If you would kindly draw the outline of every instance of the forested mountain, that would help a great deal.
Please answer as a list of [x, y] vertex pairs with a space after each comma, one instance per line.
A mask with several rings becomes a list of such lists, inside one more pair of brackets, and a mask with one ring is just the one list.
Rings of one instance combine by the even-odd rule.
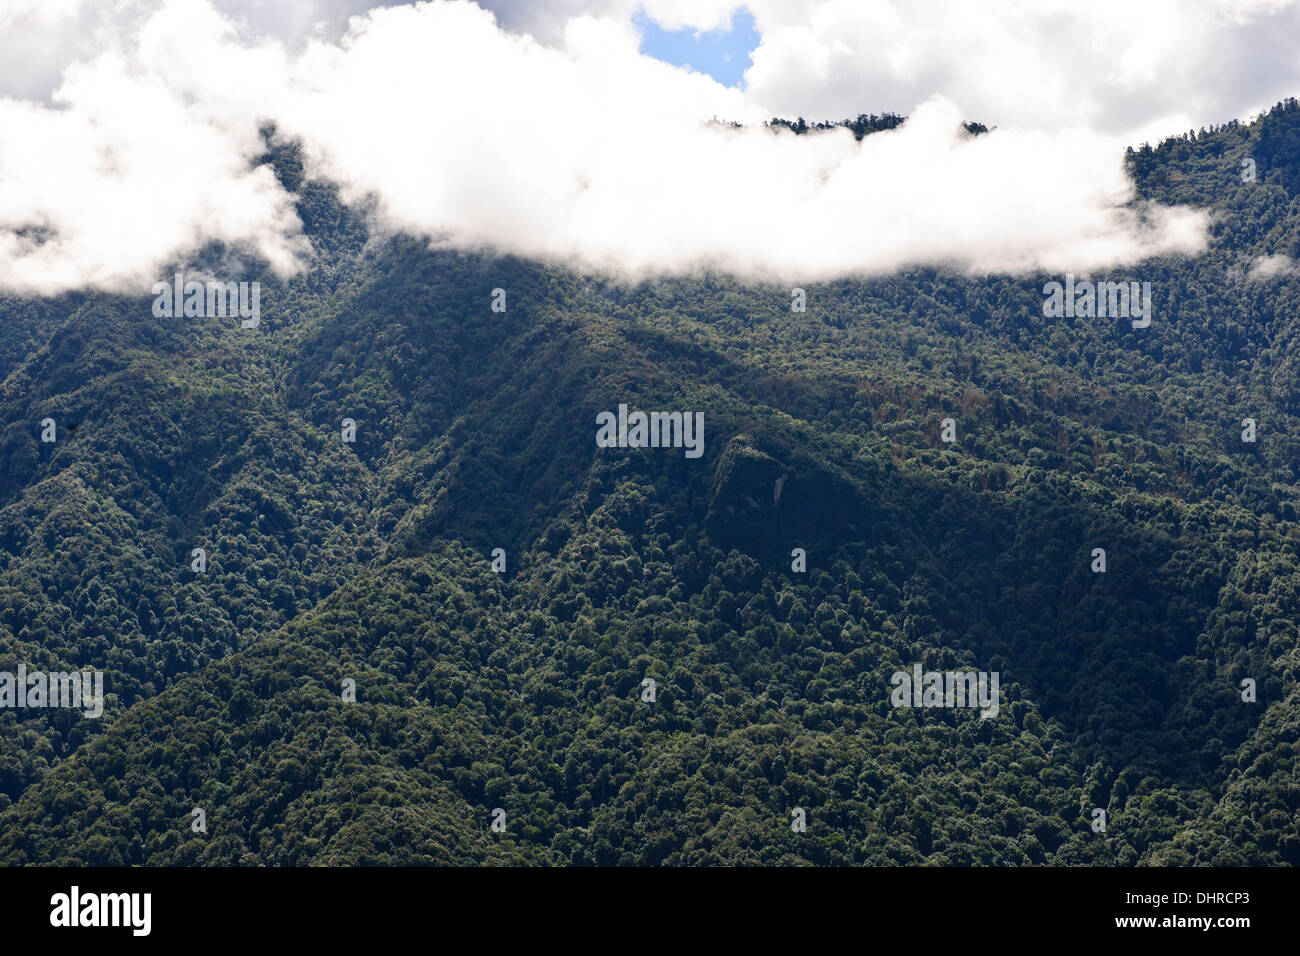
[[[305, 179], [297, 149], [268, 133], [268, 161], [292, 191], [315, 254], [311, 269], [285, 282], [253, 266], [240, 278], [261, 281], [261, 322], [154, 316], [150, 298], [93, 294], [0, 302], [0, 670], [102, 668], [108, 700], [101, 720], [62, 710], [0, 710], [0, 859], [6, 863], [1065, 864], [1300, 864], [1300, 641], [1300, 299], [1287, 258], [1300, 256], [1300, 106], [1291, 100], [1251, 124], [1232, 123], [1129, 153], [1140, 198], [1213, 210], [1213, 244], [1204, 256], [1153, 260], [1105, 278], [1152, 283], [1153, 320], [1044, 317], [1044, 276], [967, 276], [935, 268], [806, 286], [806, 312], [791, 311], [792, 290], [711, 274], [634, 284], [517, 258], [443, 250], [409, 237], [376, 235], [329, 183]], [[890, 674], [914, 666], [1001, 673], [1000, 713], [892, 707]], [[596, 447], [596, 415], [619, 407], [704, 412], [704, 452]], [[860, 116], [861, 137], [899, 118]], [[225, 258], [215, 247], [177, 271]], [[44, 419], [56, 421], [58, 441], [40, 441]], [[205, 549], [207, 571], [191, 570], [192, 549]], [[356, 443], [341, 441], [343, 419], [356, 421]]]

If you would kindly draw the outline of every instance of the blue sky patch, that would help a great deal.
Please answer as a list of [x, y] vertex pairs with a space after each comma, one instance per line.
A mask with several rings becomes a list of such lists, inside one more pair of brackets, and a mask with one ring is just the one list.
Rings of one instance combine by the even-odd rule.
[[727, 87], [743, 87], [743, 73], [751, 64], [750, 54], [758, 46], [760, 39], [752, 13], [743, 7], [733, 13], [730, 26], [705, 32], [692, 29], [665, 30], [638, 8], [633, 20], [642, 36], [640, 51], [644, 54], [674, 65], [683, 66], [708, 75]]

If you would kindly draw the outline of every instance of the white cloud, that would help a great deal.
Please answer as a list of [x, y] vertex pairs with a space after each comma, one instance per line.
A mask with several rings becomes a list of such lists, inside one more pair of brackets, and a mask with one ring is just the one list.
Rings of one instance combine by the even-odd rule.
[[21, 292], [53, 292], [82, 286], [124, 291], [149, 286], [163, 261], [213, 240], [252, 244], [280, 270], [291, 270], [302, 247], [293, 207], [267, 167], [251, 169], [248, 158], [257, 146], [253, 125], [217, 126], [157, 75], [140, 74], [116, 54], [109, 53], [71, 68], [55, 97], [56, 109], [9, 99], [0, 103], [0, 287]]
[[774, 0], [752, 0], [762, 38], [747, 77], [749, 93], [778, 112], [837, 119], [864, 111], [904, 111], [933, 93], [959, 100], [972, 118], [992, 125], [1057, 129], [1079, 124], [1130, 138], [1155, 138], [1243, 116], [1295, 93], [1300, 84], [1300, 6], [1288, 0], [1147, 0], [1138, 4], [1127, 0], [1011, 0], [980, 3], [967, 0], [830, 0], [794, 5]]
[[[303, 248], [288, 199], [265, 169], [252, 169], [259, 121], [272, 118], [285, 133], [303, 140], [312, 170], [339, 180], [349, 201], [373, 196], [384, 224], [459, 246], [481, 245], [636, 274], [714, 266], [757, 277], [794, 280], [890, 270], [909, 263], [943, 263], [975, 271], [1081, 271], [1119, 266], [1159, 252], [1197, 252], [1205, 242], [1206, 216], [1181, 209], [1127, 210], [1133, 190], [1122, 169], [1124, 139], [1078, 122], [1003, 124], [992, 133], [970, 139], [959, 129], [962, 118], [990, 119], [968, 103], [1002, 95], [992, 81], [956, 90], [950, 66], [931, 62], [946, 38], [976, 77], [1022, 36], [1008, 21], [1005, 44], [981, 51], [957, 36], [978, 20], [958, 14], [943, 34], [909, 31], [902, 15], [886, 4], [807, 3], [804, 28], [780, 28], [760, 1], [752, 4], [765, 38], [746, 92], [637, 54], [638, 39], [625, 15], [564, 17], [562, 33], [550, 44], [500, 27], [491, 14], [466, 2], [388, 7], [354, 19], [340, 42], [312, 26], [316, 6], [299, 4], [304, 35], [296, 46], [267, 30], [254, 2], [242, 0], [238, 19], [203, 0], [122, 1], [138, 18], [106, 53], [76, 61], [52, 104], [0, 99], [0, 288], [51, 291], [83, 285], [148, 287], [161, 264], [209, 239], [248, 242], [285, 270]], [[900, 110], [913, 116], [903, 128], [855, 142], [845, 131], [799, 137], [706, 125], [712, 115], [754, 124], [776, 113], [800, 113], [771, 102], [801, 89], [830, 88], [872, 41], [897, 86]], [[699, 7], [694, 25], [703, 29], [737, 5], [719, 2]], [[884, 108], [860, 85], [853, 109]], [[19, 227], [40, 227], [54, 237], [37, 246]], [[1035, 63], [1061, 58], [1053, 51], [1039, 51]], [[1068, 97], [1064, 81], [1045, 95]]]
[[1288, 256], [1280, 254], [1260, 257], [1251, 262], [1247, 277], [1251, 280], [1265, 280], [1294, 277], [1300, 273], [1300, 263]]

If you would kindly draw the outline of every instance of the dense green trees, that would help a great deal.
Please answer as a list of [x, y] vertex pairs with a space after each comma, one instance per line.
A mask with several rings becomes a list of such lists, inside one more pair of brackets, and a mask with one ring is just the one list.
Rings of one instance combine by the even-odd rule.
[[[93, 296], [4, 304], [0, 407], [0, 667], [102, 667], [111, 699], [100, 723], [62, 712], [0, 712], [0, 860], [19, 862], [238, 863], [1300, 863], [1296, 706], [1300, 450], [1299, 327], [1292, 280], [1251, 275], [1251, 262], [1300, 247], [1295, 104], [1282, 104], [1255, 125], [1229, 125], [1130, 154], [1141, 197], [1215, 208], [1215, 246], [1202, 258], [1148, 262], [1117, 278], [1152, 282], [1157, 318], [1143, 331], [1123, 321], [1042, 317], [1042, 277], [963, 277], [932, 268], [808, 287], [808, 312], [791, 313], [789, 292], [712, 274], [636, 285], [508, 258], [435, 251], [408, 237], [374, 241], [328, 185], [304, 181], [292, 147], [267, 152], [299, 199], [319, 262], [287, 284], [263, 274], [263, 326], [254, 334], [214, 320], [152, 318], [147, 300]], [[913, 665], [1001, 672], [1000, 716], [889, 706], [889, 673]], [[705, 412], [705, 453], [594, 448], [595, 415], [618, 404]], [[44, 416], [63, 428], [54, 446], [36, 440]], [[209, 551], [207, 574], [189, 571], [191, 548]], [[1240, 442], [1242, 418], [1259, 422], [1259, 442]], [[491, 289], [508, 289], [508, 312], [490, 311]], [[356, 445], [339, 441], [343, 417], [358, 422]], [[1106, 834], [1091, 831], [1093, 807], [1109, 810]], [[190, 830], [192, 808], [205, 808], [207, 834]], [[940, 441], [941, 419], [955, 419], [958, 442]], [[504, 576], [489, 570], [495, 547], [508, 553]], [[1257, 703], [1241, 701], [1241, 679], [1257, 681]], [[1107, 573], [1090, 570], [1094, 547], [1107, 550]], [[807, 573], [791, 571], [792, 548], [807, 551]], [[793, 808], [807, 811], [807, 833], [791, 831]], [[496, 807], [506, 810], [505, 834], [487, 826]], [[861, 136], [894, 120], [860, 117]], [[356, 681], [357, 702], [342, 701], [343, 679]]]

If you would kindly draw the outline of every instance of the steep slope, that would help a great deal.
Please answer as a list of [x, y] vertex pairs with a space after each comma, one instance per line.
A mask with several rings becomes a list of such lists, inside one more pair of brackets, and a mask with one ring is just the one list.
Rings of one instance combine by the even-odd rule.
[[[0, 388], [0, 666], [101, 666], [115, 699], [98, 725], [73, 715], [0, 713], [0, 857], [9, 862], [1142, 863], [1300, 863], [1294, 736], [1300, 450], [1292, 280], [1251, 275], [1255, 260], [1296, 250], [1295, 157], [1285, 153], [1300, 113], [1286, 103], [1262, 120], [1132, 154], [1143, 197], [1208, 205], [1218, 213], [1215, 247], [1199, 259], [1158, 261], [1107, 278], [1152, 282], [1157, 314], [1147, 330], [1123, 320], [1043, 317], [1043, 278], [965, 277], [930, 269], [808, 288], [808, 312], [790, 312], [791, 291], [707, 275], [632, 286], [517, 259], [431, 250], [409, 238], [372, 239], [325, 185], [302, 182], [291, 148], [268, 154], [300, 197], [319, 263], [285, 284], [263, 273], [265, 325], [252, 336], [232, 322], [153, 319], [145, 299], [78, 302]], [[1000, 672], [1000, 715], [891, 708], [889, 675], [913, 666]], [[596, 414], [618, 407], [704, 412], [705, 450], [596, 448]], [[190, 548], [208, 547], [209, 572], [189, 572]], [[52, 447], [37, 439], [47, 414], [64, 434]], [[1106, 835], [1091, 832], [1092, 807], [1110, 812]], [[1243, 156], [1257, 156], [1257, 181], [1240, 180]], [[194, 806], [207, 812], [207, 835], [189, 830]], [[808, 811], [808, 833], [790, 830], [792, 808]], [[1244, 417], [1259, 422], [1259, 441], [1240, 441]], [[488, 830], [492, 809], [506, 810], [506, 833]], [[340, 441], [342, 419], [357, 422], [356, 444]], [[491, 572], [492, 549], [505, 549], [506, 573]], [[341, 700], [343, 678], [356, 680], [357, 703]], [[806, 550], [807, 572], [792, 571], [792, 549]], [[1107, 550], [1106, 574], [1091, 570], [1096, 547]], [[1242, 679], [1256, 681], [1258, 701], [1242, 701]]]

